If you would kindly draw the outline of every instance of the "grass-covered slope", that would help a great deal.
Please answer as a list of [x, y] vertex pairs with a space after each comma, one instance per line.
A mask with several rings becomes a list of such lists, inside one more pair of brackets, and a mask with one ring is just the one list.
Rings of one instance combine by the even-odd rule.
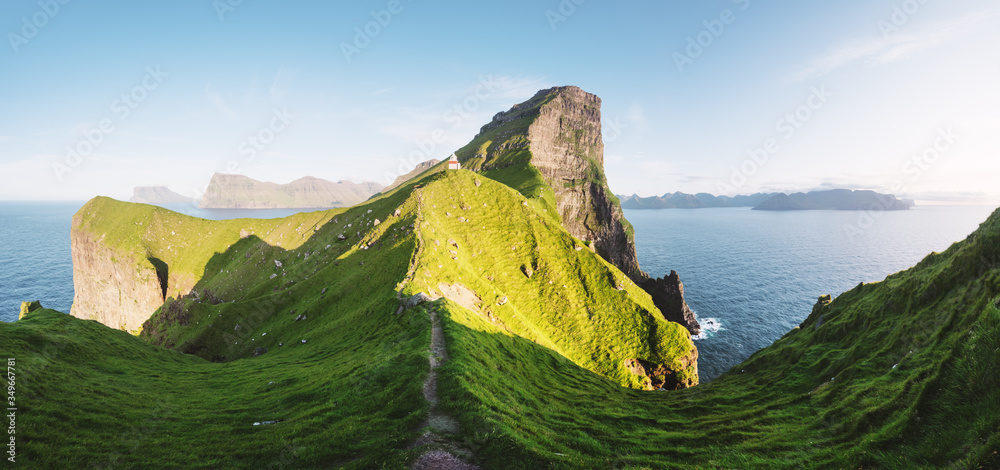
[[[16, 358], [23, 373], [17, 384], [22, 407], [20, 459], [38, 468], [92, 467], [133, 468], [332, 468], [397, 468], [415, 460], [428, 447], [417, 440], [424, 432], [429, 409], [421, 387], [427, 375], [430, 321], [423, 306], [400, 309], [401, 302], [418, 292], [449, 296], [430, 305], [439, 311], [493, 319], [506, 336], [560, 351], [576, 369], [614, 386], [649, 387], [650, 379], [627, 370], [624, 361], [635, 358], [675, 366], [680, 380], [697, 381], [696, 370], [679, 361], [694, 348], [686, 331], [655, 316], [649, 297], [520, 195], [509, 187], [467, 171], [431, 174], [361, 206], [273, 220], [205, 221], [145, 206], [99, 199], [86, 206], [85, 228], [104, 235], [119, 253], [134, 253], [140, 262], [152, 252], [179, 273], [202, 272], [188, 295], [170, 299], [144, 324], [140, 337], [48, 310], [32, 311], [20, 322], [0, 325], [0, 353]], [[468, 310], [461, 306], [468, 291], [477, 293]], [[184, 245], [206, 240], [190, 253], [181, 254]]]
[[[647, 294], [549, 217], [543, 205], [527, 199], [507, 186], [464, 170], [441, 173], [418, 192], [420, 251], [407, 292], [426, 292], [460, 302], [465, 292], [467, 309], [496, 328], [558, 352], [579, 365], [633, 388], [660, 387], [666, 379], [668, 388], [697, 384], [697, 353], [685, 327], [664, 320]], [[626, 363], [634, 358], [673, 370], [672, 377], [654, 377], [633, 373]]]
[[[325, 213], [313, 233], [281, 248], [252, 235], [209, 253], [193, 295], [164, 305], [144, 328], [144, 339], [48, 310], [36, 310], [14, 324], [0, 324], [0, 354], [18, 359], [19, 459], [29, 468], [404, 468], [429, 448], [419, 440], [430, 411], [421, 389], [427, 375], [431, 325], [425, 308], [435, 309], [443, 325], [449, 359], [437, 370], [438, 408], [462, 425], [448, 439], [469, 451], [482, 468], [995, 468], [1000, 466], [1000, 225], [1000, 210], [968, 239], [906, 271], [819, 302], [803, 325], [709, 384], [672, 392], [634, 390], [621, 385], [638, 385], [623, 361], [633, 359], [673, 361], [689, 343], [685, 330], [649, 316], [650, 299], [546, 215], [545, 206], [479, 174], [452, 171], [426, 175], [360, 207]], [[263, 237], [295, 232], [299, 218], [260, 222]], [[418, 292], [447, 297], [400, 311], [400, 301]]]
[[17, 466], [36, 469], [105, 468], [155, 469], [160, 468], [398, 468], [415, 457], [407, 447], [414, 439], [426, 409], [419, 386], [426, 369], [427, 319], [422, 314], [390, 319], [384, 316], [357, 317], [352, 325], [365, 335], [342, 334], [338, 341], [324, 341], [316, 335], [306, 336], [311, 342], [288, 341], [282, 351], [247, 360], [217, 363], [148, 344], [129, 334], [49, 310], [40, 310], [13, 324], [0, 324], [0, 348], [6, 356], [17, 358], [18, 376]]
[[671, 393], [648, 393], [619, 388], [578, 368], [549, 349], [506, 335], [483, 319], [457, 310], [446, 318], [446, 334], [454, 351], [451, 362], [444, 367], [442, 388], [452, 411], [471, 432], [471, 444], [490, 468], [588, 467], [594, 468], [1000, 468], [1000, 256], [1000, 210], [974, 234], [943, 253], [931, 255], [914, 268], [891, 276], [882, 282], [857, 287], [832, 301], [823, 297], [803, 325], [709, 384]]

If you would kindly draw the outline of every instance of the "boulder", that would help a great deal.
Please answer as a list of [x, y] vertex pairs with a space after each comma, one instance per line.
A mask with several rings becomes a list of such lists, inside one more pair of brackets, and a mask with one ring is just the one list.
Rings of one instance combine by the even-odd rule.
[[431, 297], [424, 293], [420, 292], [409, 298], [406, 302], [406, 308], [411, 308], [421, 304], [422, 303], [434, 301]]

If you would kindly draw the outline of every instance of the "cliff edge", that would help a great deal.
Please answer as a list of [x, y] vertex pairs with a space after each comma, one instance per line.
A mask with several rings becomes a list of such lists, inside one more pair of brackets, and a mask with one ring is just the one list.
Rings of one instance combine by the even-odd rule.
[[684, 319], [681, 323], [696, 335], [701, 329], [683, 298], [683, 290], [676, 288], [678, 282], [671, 283], [666, 279], [653, 279], [640, 269], [634, 245], [634, 229], [624, 216], [619, 200], [609, 189], [604, 171], [604, 147], [601, 131], [601, 98], [574, 86], [564, 86], [541, 90], [530, 99], [494, 116], [491, 122], [485, 125], [471, 143], [456, 152], [462, 167], [478, 171], [518, 189], [523, 195], [547, 201], [559, 215], [562, 225], [574, 236], [592, 245], [596, 252], [657, 299], [657, 306], [669, 320]]

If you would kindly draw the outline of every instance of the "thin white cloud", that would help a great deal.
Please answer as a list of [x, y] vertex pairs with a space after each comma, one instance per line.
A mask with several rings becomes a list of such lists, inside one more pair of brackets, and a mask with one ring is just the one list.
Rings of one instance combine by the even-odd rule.
[[818, 78], [841, 68], [863, 60], [878, 65], [894, 62], [921, 51], [947, 43], [969, 33], [977, 23], [994, 16], [994, 12], [979, 12], [948, 20], [935, 22], [921, 29], [912, 31], [899, 31], [886, 38], [879, 36], [872, 37], [862, 40], [856, 40], [832, 49], [824, 55], [810, 60], [808, 64], [793, 73], [789, 78], [794, 82]]
[[228, 106], [226, 104], [221, 95], [211, 89], [211, 84], [207, 84], [205, 88], [205, 94], [210, 104], [212, 104], [215, 108], [217, 110], [229, 119], [234, 121], [239, 118], [239, 114], [234, 111]]

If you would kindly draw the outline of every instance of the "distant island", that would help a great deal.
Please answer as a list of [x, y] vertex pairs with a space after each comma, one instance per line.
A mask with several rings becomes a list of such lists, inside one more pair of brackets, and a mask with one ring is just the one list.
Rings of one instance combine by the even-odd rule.
[[678, 192], [664, 194], [663, 196], [641, 197], [634, 194], [630, 196], [618, 196], [624, 209], [660, 209], [681, 208], [685, 209], [696, 208], [742, 207], [753, 207], [780, 193], [757, 193], [752, 195], [724, 196], [715, 196], [707, 193], [689, 194]]
[[796, 193], [789, 195], [781, 193], [775, 195], [754, 207], [753, 210], [781, 211], [800, 210], [870, 210], [874, 209], [887, 210], [908, 210], [916, 204], [911, 200], [900, 200], [890, 194], [883, 194], [868, 190], [854, 190], [837, 189], [824, 191], [814, 191], [807, 193]]
[[907, 210], [914, 206], [915, 202], [909, 199], [897, 199], [894, 195], [865, 190], [836, 189], [787, 195], [783, 193], [758, 193], [750, 195], [726, 196], [716, 196], [706, 193], [688, 194], [680, 192], [667, 193], [662, 196], [640, 197], [634, 194], [630, 196], [619, 195], [623, 209], [667, 209], [678, 208], [682, 209], [736, 207], [749, 207], [753, 210], [785, 211], [790, 210], [866, 210], [877, 208], [884, 210]]
[[134, 192], [130, 202], [149, 204], [163, 204], [186, 203], [192, 203], [195, 199], [184, 196], [169, 189], [165, 186], [151, 186], [149, 187], [138, 187], [134, 188]]

